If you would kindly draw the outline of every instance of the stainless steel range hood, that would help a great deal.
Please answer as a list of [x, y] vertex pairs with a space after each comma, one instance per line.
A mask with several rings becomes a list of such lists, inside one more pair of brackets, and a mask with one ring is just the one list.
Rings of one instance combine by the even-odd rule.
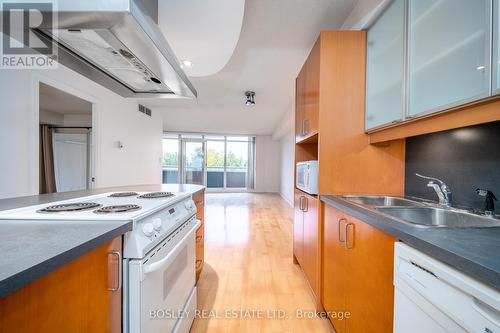
[[51, 39], [58, 44], [58, 62], [78, 72], [96, 82], [125, 97], [156, 98], [193, 98], [197, 96], [197, 92], [181, 68], [178, 61], [158, 26], [158, 0], [57, 0], [57, 22], [53, 22], [51, 13], [43, 13], [43, 23], [34, 31], [42, 38]]

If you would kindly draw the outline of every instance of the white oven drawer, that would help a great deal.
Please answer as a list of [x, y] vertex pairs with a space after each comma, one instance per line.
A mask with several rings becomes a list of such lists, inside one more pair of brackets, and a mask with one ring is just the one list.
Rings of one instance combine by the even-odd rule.
[[128, 325], [130, 333], [160, 333], [172, 332], [195, 285], [195, 232], [200, 222], [193, 218], [178, 229], [145, 256], [144, 260], [129, 260], [128, 293]]

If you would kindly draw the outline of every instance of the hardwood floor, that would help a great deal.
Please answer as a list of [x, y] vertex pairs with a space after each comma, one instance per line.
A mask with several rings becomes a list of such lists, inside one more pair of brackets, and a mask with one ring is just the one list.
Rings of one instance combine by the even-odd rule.
[[293, 209], [279, 195], [273, 194], [233, 193], [231, 194], [207, 194], [205, 210], [205, 266], [198, 284], [198, 312], [191, 332], [314, 332], [333, 332], [327, 320], [318, 318], [302, 318], [296, 314], [305, 313], [310, 316], [314, 316], [314, 303], [300, 268], [292, 262], [292, 235]]

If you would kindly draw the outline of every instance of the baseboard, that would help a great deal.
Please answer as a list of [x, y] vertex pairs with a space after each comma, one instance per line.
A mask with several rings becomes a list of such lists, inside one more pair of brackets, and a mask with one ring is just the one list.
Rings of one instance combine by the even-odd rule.
[[294, 203], [288, 200], [283, 194], [284, 193], [279, 192], [279, 194], [284, 201], [288, 203], [291, 207], [294, 207]]

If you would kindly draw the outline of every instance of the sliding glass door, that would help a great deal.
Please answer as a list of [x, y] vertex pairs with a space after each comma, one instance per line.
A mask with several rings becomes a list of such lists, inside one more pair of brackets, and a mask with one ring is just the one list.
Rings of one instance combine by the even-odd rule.
[[183, 140], [183, 151], [184, 155], [183, 164], [183, 183], [188, 184], [192, 184], [205, 185], [204, 168], [205, 162], [204, 145], [204, 141], [199, 141]]
[[227, 178], [226, 187], [229, 188], [247, 188], [248, 180], [248, 171], [249, 143], [247, 138], [232, 137], [228, 137], [227, 140], [226, 169], [226, 180]]
[[198, 184], [203, 185], [210, 189], [216, 190], [235, 189], [244, 190], [253, 188], [254, 180], [254, 164], [255, 138], [248, 136], [236, 136], [181, 134], [169, 134], [164, 135], [163, 144], [163, 183], [175, 183]]
[[163, 183], [165, 184], [180, 183], [180, 142], [178, 138], [174, 137], [167, 137], [163, 139], [163, 154], [162, 173]]
[[225, 144], [224, 140], [207, 140], [206, 143], [207, 155], [206, 153], [207, 159], [206, 164], [207, 180], [206, 184], [207, 188], [222, 189], [225, 187], [225, 148]]

